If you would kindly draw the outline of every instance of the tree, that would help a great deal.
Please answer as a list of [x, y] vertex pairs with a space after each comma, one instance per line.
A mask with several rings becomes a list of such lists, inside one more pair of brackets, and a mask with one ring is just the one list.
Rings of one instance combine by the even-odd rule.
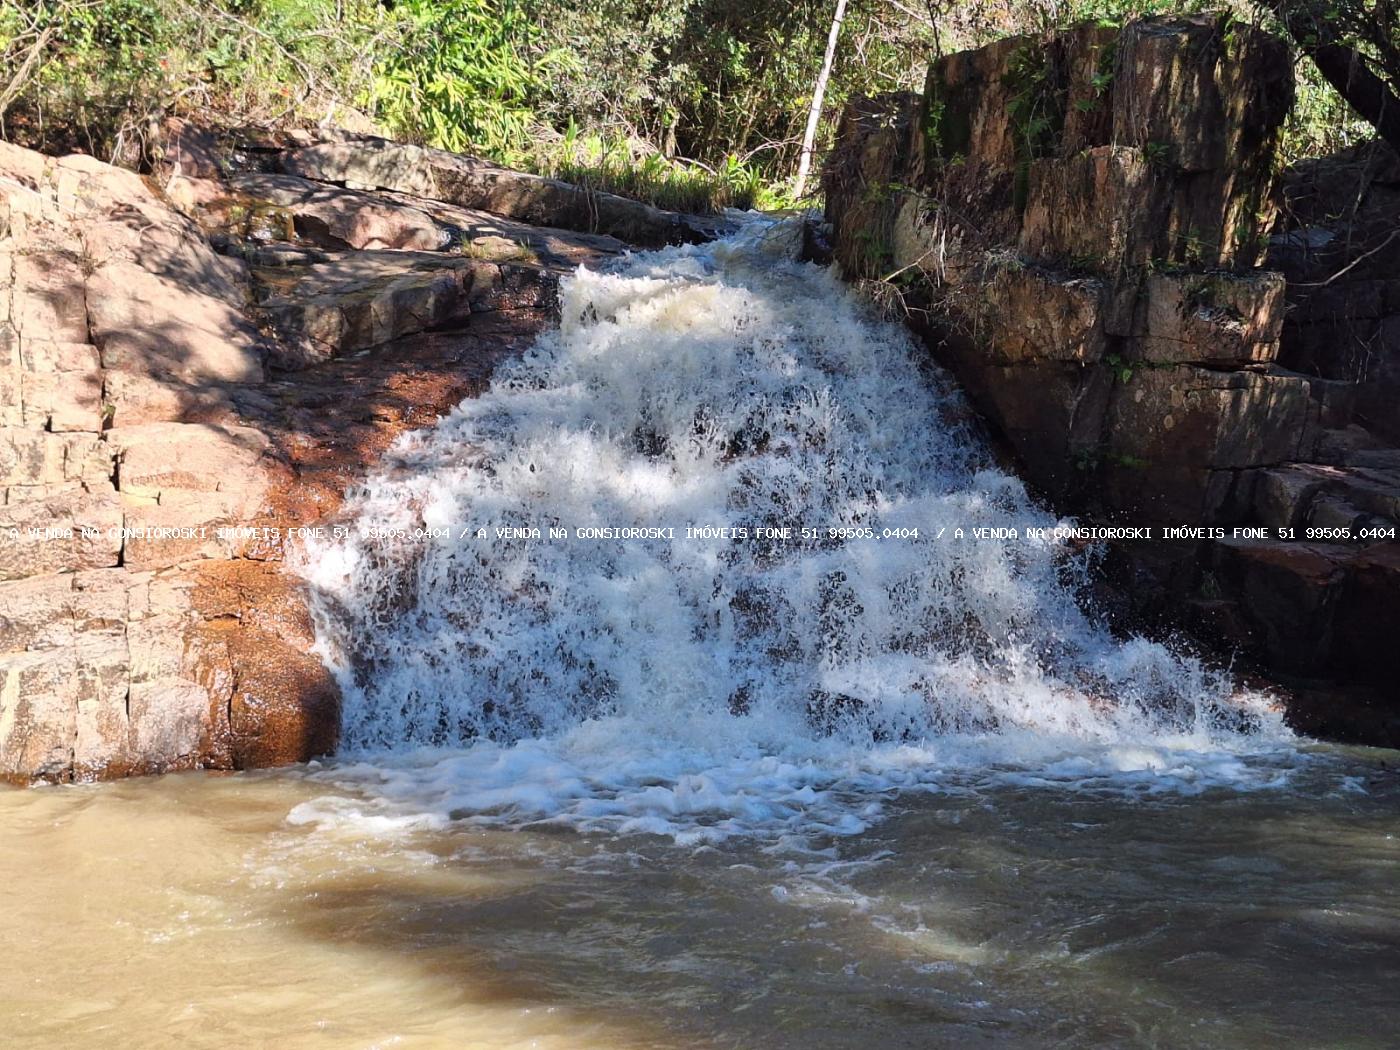
[[1400, 151], [1400, 31], [1397, 25], [1395, 0], [1265, 0], [1265, 5], [1328, 82], [1395, 150]]
[[794, 197], [800, 199], [803, 195], [810, 168], [825, 95], [833, 64], [841, 28], [845, 13], [847, 0], [838, 0], [829, 34], [823, 63], [814, 87], [812, 99], [805, 130], [794, 187]]

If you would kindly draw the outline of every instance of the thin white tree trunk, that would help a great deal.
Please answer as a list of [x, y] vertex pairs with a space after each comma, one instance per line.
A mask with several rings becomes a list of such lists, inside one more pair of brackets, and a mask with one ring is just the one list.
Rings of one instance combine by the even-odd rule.
[[825, 94], [833, 65], [839, 36], [848, 0], [837, 0], [822, 67], [815, 85], [802, 145], [794, 187], [794, 197], [801, 198], [804, 192], [811, 165]]

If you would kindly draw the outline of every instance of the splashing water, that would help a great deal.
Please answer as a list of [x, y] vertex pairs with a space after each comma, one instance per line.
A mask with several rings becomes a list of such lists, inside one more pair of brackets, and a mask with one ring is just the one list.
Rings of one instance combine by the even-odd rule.
[[[579, 828], [664, 833], [690, 843], [750, 832], [794, 843], [863, 829], [895, 790], [937, 789], [955, 776], [997, 775], [1155, 790], [1269, 782], [1248, 757], [1288, 747], [1289, 734], [1261, 696], [1236, 692], [1231, 680], [1154, 642], [1115, 639], [1075, 601], [1087, 564], [1054, 538], [1026, 538], [1025, 529], [1059, 524], [990, 460], [947, 377], [923, 363], [903, 328], [871, 318], [828, 272], [789, 260], [794, 225], [752, 221], [727, 241], [627, 256], [606, 272], [579, 271], [562, 282], [562, 325], [431, 430], [409, 436], [349, 504], [361, 531], [307, 552], [320, 644], [345, 689], [345, 750], [373, 761], [340, 763], [333, 775], [375, 783], [380, 797], [431, 820], [466, 819], [509, 825], [551, 820]], [[576, 528], [668, 528], [674, 538], [578, 538]], [[1017, 527], [1018, 539], [977, 540], [976, 528]], [[791, 528], [791, 539], [758, 538], [763, 528]], [[830, 528], [872, 529], [872, 537], [831, 535]], [[687, 526], [741, 531], [688, 537]], [[497, 535], [497, 528], [539, 529], [542, 535]]]

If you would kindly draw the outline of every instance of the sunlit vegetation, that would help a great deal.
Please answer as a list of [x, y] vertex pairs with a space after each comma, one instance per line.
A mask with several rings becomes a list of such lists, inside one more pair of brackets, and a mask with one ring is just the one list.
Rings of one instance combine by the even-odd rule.
[[[686, 211], [795, 205], [791, 191], [835, 7], [834, 0], [0, 0], [0, 135], [51, 151], [80, 150], [135, 167], [149, 163], [153, 133], [169, 114], [244, 127], [333, 125], [473, 153]], [[819, 155], [846, 100], [856, 95], [920, 88], [929, 58], [938, 53], [1083, 20], [1119, 22], [1134, 16], [1202, 8], [1195, 0], [852, 0], [846, 7], [816, 136]], [[1329, 151], [1372, 133], [1315, 68], [1300, 60], [1300, 97], [1283, 146], [1289, 159]], [[1252, 5], [1233, 0], [1239, 15], [1281, 26], [1279, 10], [1305, 1]], [[1361, 54], [1379, 56], [1375, 41], [1361, 40]]]

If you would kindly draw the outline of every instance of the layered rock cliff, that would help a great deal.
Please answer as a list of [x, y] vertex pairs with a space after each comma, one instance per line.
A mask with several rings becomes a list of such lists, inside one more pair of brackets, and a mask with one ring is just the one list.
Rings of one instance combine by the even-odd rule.
[[[376, 140], [321, 141], [307, 136], [221, 145], [190, 129], [173, 127], [163, 170], [148, 179], [83, 156], [52, 158], [0, 144], [0, 778], [19, 781], [87, 779], [187, 768], [243, 768], [301, 760], [335, 746], [339, 695], [315, 654], [305, 598], [283, 559], [297, 528], [323, 523], [397, 432], [426, 423], [484, 384], [494, 362], [523, 348], [550, 316], [556, 274], [623, 248], [607, 229], [653, 244], [704, 235], [678, 216], [462, 158]], [[572, 225], [575, 231], [540, 227], [510, 216]]]
[[1400, 516], [1400, 454], [1354, 424], [1355, 377], [1291, 367], [1288, 281], [1280, 271], [1261, 269], [1276, 221], [1274, 141], [1292, 102], [1291, 58], [1283, 42], [1222, 16], [1142, 20], [1117, 29], [1092, 24], [1045, 36], [1017, 38], [933, 61], [923, 95], [891, 95], [856, 103], [846, 112], [825, 180], [835, 254], [847, 274], [910, 321], [964, 384], [1029, 481], [1064, 511], [1100, 520], [1146, 526], [1266, 526], [1267, 537], [1124, 545], [1109, 560], [1139, 614], [1163, 626], [1184, 626], [1223, 651], [1244, 654], [1294, 686], [1293, 719], [1303, 728], [1379, 741], [1400, 742], [1400, 706], [1394, 702], [1395, 657], [1378, 624], [1400, 620], [1400, 546], [1367, 540], [1390, 534]]

